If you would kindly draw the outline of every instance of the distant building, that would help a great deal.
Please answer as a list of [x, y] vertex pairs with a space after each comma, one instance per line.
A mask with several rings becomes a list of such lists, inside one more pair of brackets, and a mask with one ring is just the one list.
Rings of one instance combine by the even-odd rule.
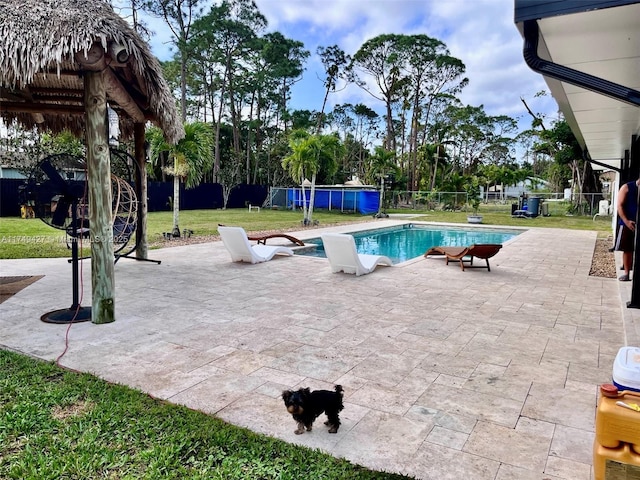
[[0, 178], [17, 179], [24, 179], [28, 177], [23, 173], [25, 169], [18, 168], [18, 165], [26, 165], [28, 160], [25, 158], [24, 153], [14, 152], [11, 153], [7, 152], [0, 152]]
[[[494, 185], [489, 188], [489, 196], [496, 196], [502, 198], [518, 198], [523, 194], [528, 195], [540, 190], [544, 190], [549, 188], [549, 182], [543, 179], [536, 177], [532, 177], [513, 185]], [[502, 189], [504, 186], [504, 195], [502, 195]]]

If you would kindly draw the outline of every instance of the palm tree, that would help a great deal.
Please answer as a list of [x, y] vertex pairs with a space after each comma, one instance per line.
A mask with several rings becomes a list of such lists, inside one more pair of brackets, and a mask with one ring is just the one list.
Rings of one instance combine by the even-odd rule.
[[495, 186], [494, 191], [497, 191], [497, 185], [499, 184], [501, 173], [501, 169], [498, 165], [494, 164], [490, 164], [486, 165], [481, 165], [478, 171], [482, 178], [484, 178], [485, 184], [485, 202], [488, 203], [489, 201], [489, 195], [491, 185]]
[[369, 157], [370, 165], [367, 175], [367, 181], [377, 185], [380, 176], [384, 176], [385, 172], [389, 172], [391, 170], [395, 170], [395, 152], [387, 150], [380, 146], [376, 146], [373, 154]]
[[[322, 165], [327, 171], [327, 176], [333, 175], [337, 167], [337, 158], [343, 153], [344, 148], [338, 137], [334, 135], [312, 135], [304, 130], [294, 130], [289, 137], [289, 146], [291, 150], [291, 154], [285, 157], [282, 162], [283, 168], [288, 171], [294, 181], [299, 182], [302, 188], [303, 220], [304, 225], [311, 224], [315, 192], [316, 177]], [[311, 191], [309, 205], [307, 209], [305, 186], [306, 174], [311, 175]]]
[[290, 175], [293, 180], [301, 185], [302, 193], [303, 219], [303, 223], [306, 223], [308, 219], [305, 186], [306, 175], [308, 171], [317, 168], [317, 165], [312, 165], [314, 158], [310, 155], [306, 141], [311, 136], [307, 131], [298, 129], [291, 132], [289, 136], [289, 147], [291, 151], [290, 155], [283, 158], [282, 162], [282, 166]]
[[156, 166], [162, 153], [166, 153], [173, 162], [173, 166], [164, 168], [164, 172], [174, 177], [173, 214], [173, 226], [172, 233], [174, 237], [180, 237], [179, 218], [179, 188], [180, 180], [184, 180], [186, 188], [192, 188], [200, 184], [205, 173], [211, 170], [213, 163], [213, 155], [214, 137], [212, 128], [209, 124], [201, 122], [193, 122], [184, 124], [185, 137], [174, 145], [168, 144], [164, 138], [162, 131], [158, 127], [153, 127], [148, 130], [146, 136], [150, 146], [150, 158], [153, 165]]
[[384, 178], [386, 173], [396, 169], [395, 158], [395, 152], [388, 150], [380, 146], [376, 146], [373, 153], [370, 157], [370, 167], [368, 180], [369, 180], [376, 184], [380, 181], [381, 187], [378, 215], [382, 215], [384, 192]]
[[345, 150], [342, 143], [337, 135], [321, 135], [317, 134], [310, 137], [308, 141], [311, 153], [315, 158], [315, 164], [317, 167], [312, 173], [310, 201], [308, 215], [308, 222], [311, 224], [314, 205], [316, 177], [320, 169], [324, 169], [325, 178], [331, 178], [335, 173], [338, 166], [338, 158], [343, 156]]

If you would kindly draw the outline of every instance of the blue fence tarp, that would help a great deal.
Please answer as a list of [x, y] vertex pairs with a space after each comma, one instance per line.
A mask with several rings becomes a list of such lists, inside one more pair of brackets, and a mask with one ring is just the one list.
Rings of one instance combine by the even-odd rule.
[[[379, 192], [371, 190], [365, 190], [319, 189], [315, 191], [314, 200], [314, 208], [345, 211], [356, 211], [362, 214], [370, 214], [378, 212], [379, 202]], [[289, 208], [303, 206], [302, 189], [287, 189], [287, 201]], [[305, 188], [305, 195], [308, 206], [310, 199], [310, 190]]]
[[[222, 186], [218, 184], [204, 183], [192, 189], [185, 189], [184, 184], [180, 183], [180, 210], [209, 209], [223, 208], [223, 197]], [[0, 183], [0, 217], [20, 216], [20, 207], [24, 200], [21, 196], [20, 187], [25, 185], [26, 179], [11, 179], [1, 178]], [[262, 205], [268, 194], [268, 187], [260, 185], [253, 185], [239, 184], [232, 189], [227, 206], [229, 208], [246, 208], [248, 204], [257, 205]], [[169, 197], [173, 197], [173, 182], [159, 182], [149, 181], [147, 185], [148, 207], [149, 212], [170, 210]]]

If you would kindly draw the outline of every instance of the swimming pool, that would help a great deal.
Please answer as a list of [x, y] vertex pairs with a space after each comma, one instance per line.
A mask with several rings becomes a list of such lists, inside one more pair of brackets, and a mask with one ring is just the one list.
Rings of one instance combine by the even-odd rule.
[[[383, 255], [387, 256], [396, 264], [401, 263], [424, 254], [426, 250], [433, 246], [466, 246], [476, 243], [492, 243], [501, 244], [520, 234], [521, 230], [502, 230], [475, 228], [471, 229], [466, 228], [410, 224], [400, 226], [354, 232], [349, 233], [354, 236], [358, 253]], [[318, 257], [326, 257], [321, 238], [306, 239], [305, 244], [315, 244], [315, 248], [297, 250], [295, 254]]]

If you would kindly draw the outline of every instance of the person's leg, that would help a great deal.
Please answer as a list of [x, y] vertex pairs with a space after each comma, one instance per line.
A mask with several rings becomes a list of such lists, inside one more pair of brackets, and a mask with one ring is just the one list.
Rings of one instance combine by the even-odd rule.
[[615, 249], [622, 252], [622, 267], [625, 273], [619, 277], [619, 281], [628, 281], [633, 261], [633, 249], [635, 241], [635, 233], [625, 226], [619, 225], [617, 231]]
[[629, 252], [625, 251], [622, 256], [623, 263], [624, 273], [628, 276], [632, 267], [633, 257], [633, 252]]

